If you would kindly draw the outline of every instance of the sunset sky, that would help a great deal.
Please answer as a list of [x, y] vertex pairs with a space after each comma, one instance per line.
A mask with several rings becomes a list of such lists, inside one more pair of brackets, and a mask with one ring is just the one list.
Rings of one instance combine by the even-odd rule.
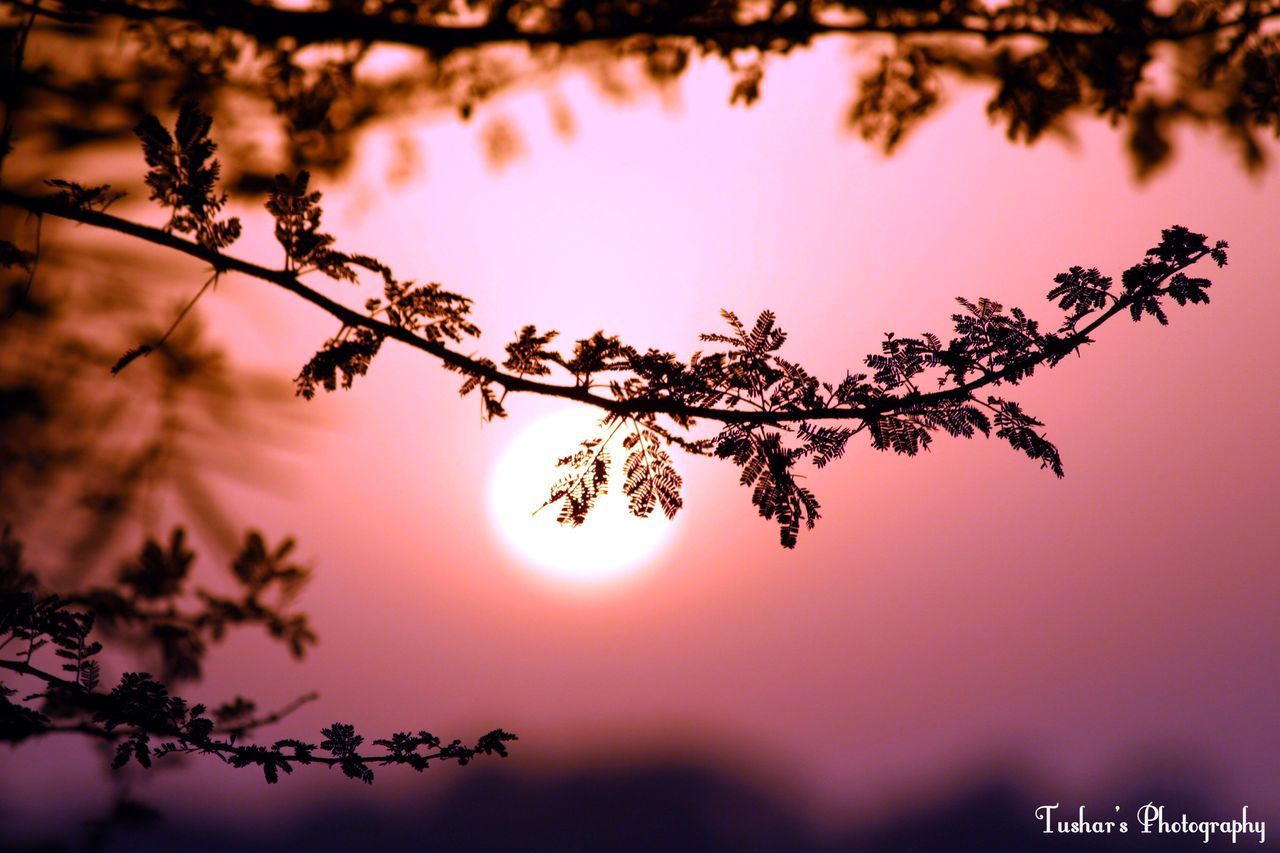
[[[731, 464], [681, 457], [686, 506], [657, 554], [619, 582], [578, 585], [541, 574], [497, 530], [490, 491], [496, 460], [523, 428], [561, 404], [513, 396], [507, 421], [482, 425], [476, 399], [457, 397], [458, 378], [417, 352], [390, 344], [352, 391], [289, 404], [287, 420], [250, 450], [270, 460], [263, 483], [211, 475], [234, 518], [275, 538], [293, 534], [316, 576], [302, 598], [322, 641], [302, 664], [246, 631], [212, 653], [206, 679], [183, 692], [213, 702], [241, 693], [274, 708], [314, 688], [323, 696], [266, 735], [284, 737], [344, 719], [371, 736], [420, 727], [465, 739], [500, 726], [519, 734], [511, 759], [418, 774], [386, 768], [371, 789], [315, 768], [266, 788], [259, 773], [199, 762], [138, 782], [136, 792], [168, 810], [243, 816], [337, 800], [373, 804], [443, 790], [461, 776], [677, 756], [725, 768], [787, 796], [818, 818], [836, 820], [894, 807], [993, 766], [1024, 772], [1048, 802], [1112, 804], [1113, 784], [1166, 764], [1203, 782], [1228, 812], [1245, 803], [1280, 819], [1275, 685], [1280, 674], [1280, 577], [1276, 569], [1280, 417], [1274, 323], [1280, 308], [1280, 172], [1246, 175], [1234, 150], [1211, 132], [1183, 134], [1173, 166], [1136, 184], [1119, 135], [1100, 122], [1077, 124], [1078, 138], [1016, 147], [984, 118], [984, 92], [955, 89], [948, 107], [888, 159], [841, 127], [850, 96], [844, 47], [829, 42], [770, 65], [759, 104], [729, 108], [732, 81], [721, 65], [701, 62], [670, 94], [616, 105], [570, 74], [556, 88], [575, 116], [571, 135], [557, 134], [542, 90], [509, 96], [473, 121], [392, 122], [368, 134], [350, 175], [324, 180], [327, 225], [347, 248], [473, 297], [484, 336], [468, 348], [493, 358], [520, 325], [557, 328], [568, 341], [602, 328], [633, 344], [691, 355], [726, 307], [747, 318], [772, 307], [791, 336], [784, 353], [829, 380], [856, 369], [885, 333], [948, 332], [954, 296], [991, 297], [1052, 323], [1058, 311], [1043, 298], [1056, 274], [1077, 263], [1117, 276], [1175, 223], [1231, 243], [1231, 265], [1210, 270], [1212, 305], [1173, 310], [1169, 328], [1117, 319], [1077, 358], [1011, 394], [1047, 424], [1068, 470], [1061, 482], [999, 441], [937, 439], [930, 453], [908, 460], [855, 441], [845, 459], [809, 477], [824, 516], [793, 552], [778, 547], [776, 527], [757, 518]], [[211, 337], [233, 350], [233, 361], [289, 378], [336, 326], [332, 318], [261, 282], [229, 277], [204, 304]], [[106, 798], [91, 745], [62, 745], [67, 761], [34, 762], [44, 743], [0, 755], [0, 800], [4, 815], [64, 813], [68, 785], [85, 815]], [[523, 152], [499, 169], [488, 164], [479, 140], [488, 116], [506, 115], [523, 133]], [[278, 265], [268, 214], [246, 205], [239, 255]], [[420, 169], [392, 181], [392, 154], [408, 138], [420, 155]], [[134, 197], [115, 212], [159, 224], [164, 215]], [[198, 288], [201, 266], [156, 254], [157, 262], [183, 266]], [[368, 294], [324, 285], [355, 306]]]

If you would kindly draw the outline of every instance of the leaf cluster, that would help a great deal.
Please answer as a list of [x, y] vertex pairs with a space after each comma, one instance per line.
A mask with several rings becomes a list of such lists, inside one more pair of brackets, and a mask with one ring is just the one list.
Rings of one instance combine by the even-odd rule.
[[[206, 706], [172, 694], [166, 683], [145, 672], [124, 672], [110, 689], [102, 687], [101, 643], [89, 638], [99, 618], [122, 619], [121, 609], [98, 592], [65, 597], [41, 590], [35, 574], [24, 564], [22, 546], [6, 526], [0, 539], [0, 651], [16, 643], [12, 656], [0, 655], [0, 670], [41, 683], [41, 690], [19, 697], [18, 689], [0, 682], [0, 742], [17, 743], [33, 738], [68, 732], [94, 738], [113, 746], [112, 768], [118, 770], [132, 763], [150, 769], [155, 761], [176, 754], [211, 756], [235, 768], [258, 767], [268, 783], [277, 783], [281, 772], [292, 773], [296, 764], [338, 767], [347, 777], [371, 784], [376, 766], [406, 765], [420, 772], [439, 760], [466, 764], [480, 755], [506, 756], [515, 735], [497, 728], [468, 745], [457, 739], [446, 743], [428, 731], [402, 732], [372, 742], [377, 750], [361, 752], [365, 739], [351, 724], [338, 722], [322, 729], [318, 745], [296, 738], [277, 739], [269, 746], [245, 742], [256, 730], [279, 719], [312, 696], [304, 697], [284, 712], [255, 718], [255, 704], [241, 697], [210, 712]], [[174, 598], [184, 585], [192, 559], [179, 530], [164, 548], [150, 541], [118, 581], [130, 591], [122, 600], [154, 602]], [[233, 562], [232, 571], [255, 595], [274, 585], [297, 585], [306, 580], [306, 573], [286, 560], [292, 543], [271, 550], [253, 534], [244, 551]], [[132, 605], [131, 620], [157, 622], [172, 616]], [[48, 671], [40, 658], [48, 647], [61, 662], [61, 675]]]
[[44, 183], [58, 191], [57, 198], [67, 206], [86, 211], [104, 211], [112, 204], [124, 196], [123, 192], [115, 191], [107, 184], [86, 187], [74, 182], [58, 179], [49, 179]]
[[[1188, 276], [1183, 270], [1208, 256], [1220, 266], [1226, 264], [1226, 242], [1209, 243], [1204, 236], [1177, 225], [1162, 232], [1161, 241], [1124, 274], [1122, 291], [1113, 294], [1111, 280], [1094, 269], [1075, 267], [1057, 277], [1047, 296], [1066, 312], [1054, 332], [1046, 332], [1022, 310], [987, 299], [956, 299], [961, 309], [952, 315], [954, 335], [947, 340], [929, 331], [913, 338], [886, 334], [879, 351], [863, 359], [868, 372], [848, 373], [840, 383], [823, 382], [779, 354], [788, 337], [771, 311], [762, 312], [751, 327], [726, 310], [727, 333], [705, 333], [701, 340], [721, 347], [682, 363], [672, 354], [644, 353], [613, 341], [608, 359], [590, 366], [632, 374], [608, 385], [625, 414], [611, 413], [604, 424], [633, 418], [637, 428], [622, 441], [628, 455], [626, 492], [636, 515], [648, 515], [657, 500], [670, 515], [680, 508], [678, 474], [651, 451], [666, 436], [645, 409], [718, 417], [736, 414], [709, 443], [713, 455], [734, 463], [759, 515], [777, 524], [783, 547], [795, 547], [801, 528], [812, 528], [821, 515], [819, 499], [800, 481], [797, 466], [806, 459], [821, 468], [842, 457], [852, 436], [865, 431], [874, 449], [912, 456], [928, 449], [937, 431], [957, 438], [994, 435], [1060, 477], [1065, 473], [1059, 452], [1043, 431], [1044, 424], [1004, 397], [980, 393], [981, 389], [1016, 385], [1092, 341], [1091, 332], [1112, 316], [1126, 312], [1135, 322], [1149, 315], [1166, 324], [1166, 306], [1208, 303], [1209, 279]], [[560, 522], [578, 526], [609, 488], [608, 448], [613, 432], [587, 440], [578, 452], [559, 461], [570, 472], [552, 486], [548, 503], [561, 503]], [[578, 386], [586, 382], [585, 367], [546, 348], [551, 338], [536, 338], [525, 328], [515, 344], [523, 359], [560, 366], [573, 373]], [[853, 425], [830, 425], [833, 416]], [[692, 417], [677, 422], [689, 427]]]
[[141, 142], [148, 170], [145, 180], [150, 190], [150, 197], [172, 211], [167, 228], [192, 236], [204, 248], [218, 250], [228, 247], [241, 235], [241, 225], [238, 218], [218, 219], [228, 195], [217, 188], [222, 166], [213, 157], [217, 145], [209, 138], [212, 118], [190, 101], [181, 107], [173, 134], [154, 116], [149, 114], [136, 126], [135, 132]]

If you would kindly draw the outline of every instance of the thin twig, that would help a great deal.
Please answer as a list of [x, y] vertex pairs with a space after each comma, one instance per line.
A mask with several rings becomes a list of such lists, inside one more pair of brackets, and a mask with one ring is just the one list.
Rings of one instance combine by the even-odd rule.
[[240, 724], [221, 729], [229, 735], [238, 737], [258, 728], [279, 722], [302, 707], [319, 699], [319, 693], [313, 691], [297, 698], [276, 711], [259, 718], [254, 718]]

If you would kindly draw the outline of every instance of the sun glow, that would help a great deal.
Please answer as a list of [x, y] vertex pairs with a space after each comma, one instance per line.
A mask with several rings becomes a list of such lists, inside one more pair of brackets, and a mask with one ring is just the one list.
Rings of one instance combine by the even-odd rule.
[[623, 487], [621, 432], [609, 444], [609, 489], [579, 528], [558, 524], [559, 505], [542, 508], [552, 484], [566, 473], [555, 466], [557, 460], [578, 450], [581, 441], [599, 434], [598, 416], [580, 406], [546, 415], [527, 426], [509, 443], [497, 461], [490, 482], [490, 503], [493, 520], [506, 540], [531, 568], [556, 579], [592, 583], [620, 578], [641, 569], [667, 538], [673, 523], [658, 510], [644, 520], [630, 514]]

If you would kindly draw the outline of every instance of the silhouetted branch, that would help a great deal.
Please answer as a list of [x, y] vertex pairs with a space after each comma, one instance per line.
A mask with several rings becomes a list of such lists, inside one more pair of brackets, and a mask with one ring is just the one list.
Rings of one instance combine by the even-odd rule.
[[[183, 591], [193, 555], [184, 549], [180, 531], [175, 532], [167, 553], [149, 541], [134, 564], [124, 567], [116, 589], [89, 590], [73, 599], [40, 592], [35, 575], [22, 564], [22, 546], [5, 527], [0, 542], [0, 650], [17, 639], [16, 658], [0, 658], [0, 669], [41, 681], [44, 690], [15, 699], [17, 689], [0, 683], [0, 742], [14, 743], [55, 734], [74, 734], [96, 738], [115, 745], [114, 769], [132, 762], [151, 768], [153, 760], [175, 753], [211, 755], [235, 767], [260, 766], [268, 782], [277, 782], [281, 771], [291, 773], [294, 765], [338, 766], [347, 777], [372, 783], [374, 766], [407, 765], [423, 772], [432, 761], [449, 760], [464, 764], [481, 755], [507, 756], [506, 744], [517, 737], [498, 728], [468, 746], [457, 740], [445, 743], [427, 731], [397, 733], [373, 742], [383, 752], [360, 752], [365, 740], [350, 724], [336, 723], [322, 730], [319, 745], [295, 739], [277, 739], [270, 747], [242, 742], [246, 735], [283, 719], [317, 696], [308, 693], [269, 715], [254, 716], [255, 704], [241, 698], [212, 711], [170, 693], [168, 687], [146, 673], [126, 672], [110, 690], [100, 688], [102, 643], [90, 640], [96, 620], [136, 622], [153, 629], [148, 641], [162, 645], [171, 640], [171, 628], [178, 617], [174, 603]], [[295, 586], [305, 581], [305, 573], [285, 561], [293, 543], [271, 550], [250, 534], [245, 550], [232, 562], [233, 575], [250, 590], [246, 608], [260, 610], [255, 598], [271, 585]], [[215, 613], [212, 618], [239, 624], [229, 602], [198, 592]], [[61, 661], [62, 677], [34, 664], [33, 657], [47, 649]], [[135, 606], [139, 600], [158, 605], [150, 611]], [[204, 647], [198, 644], [192, 653], [203, 656]]]
[[281, 287], [330, 314], [348, 327], [361, 328], [421, 350], [466, 373], [480, 376], [512, 391], [538, 393], [591, 404], [611, 411], [620, 406], [617, 402], [576, 387], [565, 387], [506, 374], [494, 367], [451, 350], [439, 343], [422, 338], [400, 327], [368, 317], [326, 296], [303, 283], [294, 272], [272, 269], [228, 255], [160, 229], [138, 223], [101, 211], [76, 207], [55, 196], [35, 197], [0, 188], [0, 203], [16, 206], [41, 215], [49, 215], [123, 234], [188, 255], [208, 263], [218, 272], [234, 272]]
[[[1058, 276], [1049, 297], [1070, 311], [1057, 331], [1046, 334], [1017, 307], [1010, 312], [990, 300], [959, 300], [965, 311], [952, 316], [959, 336], [946, 344], [929, 332], [917, 339], [887, 336], [881, 351], [864, 359], [875, 375], [849, 373], [839, 385], [823, 383], [776, 353], [787, 338], [766, 311], [749, 330], [733, 313], [724, 313], [734, 333], [704, 335], [702, 339], [731, 349], [684, 363], [667, 353], [639, 351], [601, 333], [578, 342], [571, 357], [546, 348], [555, 335], [526, 327], [508, 348], [507, 372], [490, 360], [461, 354], [441, 342], [480, 332], [466, 320], [470, 301], [437, 288], [415, 289], [397, 280], [390, 269], [374, 259], [331, 250], [332, 238], [319, 232], [319, 193], [308, 193], [305, 178], [292, 183], [282, 176], [268, 206], [278, 218], [277, 237], [286, 250], [288, 268], [276, 271], [229, 255], [219, 246], [202, 244], [59, 197], [35, 198], [0, 189], [0, 202], [125, 234], [205, 260], [218, 272], [236, 272], [282, 287], [336, 317], [344, 326], [299, 374], [299, 393], [310, 397], [319, 385], [331, 390], [364, 374], [386, 338], [426, 352], [467, 377], [461, 393], [480, 390], [487, 418], [503, 416], [505, 393], [523, 392], [571, 400], [601, 408], [612, 431], [561, 462], [572, 471], [551, 489], [547, 503], [563, 503], [560, 522], [579, 525], [608, 487], [608, 470], [598, 464], [622, 420], [694, 452], [713, 451], [743, 468], [742, 476], [761, 515], [781, 523], [783, 545], [794, 546], [801, 521], [811, 527], [818, 516], [818, 501], [791, 473], [797, 461], [809, 456], [820, 466], [841, 455], [849, 438], [866, 428], [875, 448], [913, 455], [928, 447], [934, 430], [960, 437], [991, 433], [994, 419], [995, 434], [1062, 477], [1063, 469], [1057, 450], [1038, 428], [1044, 426], [1010, 400], [976, 397], [982, 389], [1017, 383], [1093, 341], [1092, 333], [1121, 313], [1168, 322], [1161, 303], [1167, 296], [1179, 304], [1207, 302], [1208, 279], [1189, 279], [1183, 271], [1208, 256], [1225, 265], [1227, 247], [1180, 227], [1169, 229], [1141, 263], [1126, 271], [1120, 296], [1111, 292], [1112, 280], [1080, 266]], [[362, 315], [299, 281], [300, 260], [324, 252], [317, 268], [336, 279], [355, 281], [352, 263], [377, 272], [384, 281], [387, 300], [369, 300]], [[642, 456], [628, 470], [627, 492], [638, 514], [646, 514], [658, 498], [673, 513], [679, 506], [679, 479], [665, 466], [645, 466]], [[685, 430], [701, 418], [725, 425], [711, 444], [676, 441], [671, 431], [656, 424], [656, 415], [666, 415]], [[569, 372], [575, 381], [566, 386], [529, 377], [549, 373], [549, 364]], [[938, 390], [920, 391], [918, 376], [933, 368]], [[597, 392], [592, 376], [620, 374], [607, 384], [611, 397]], [[787, 447], [782, 433], [796, 433], [801, 443]], [[815, 425], [832, 421], [856, 422], [854, 427]]]
[[[750, 328], [731, 311], [722, 312], [730, 332], [703, 334], [701, 339], [722, 349], [684, 361], [669, 352], [639, 350], [600, 330], [564, 353], [549, 348], [558, 333], [525, 326], [507, 347], [505, 363], [464, 355], [446, 345], [481, 333], [470, 319], [471, 300], [432, 283], [421, 287], [399, 279], [387, 265], [370, 256], [337, 251], [333, 236], [321, 231], [321, 194], [311, 189], [309, 173], [277, 176], [266, 206], [275, 219], [275, 237], [285, 253], [285, 269], [274, 270], [233, 257], [225, 249], [241, 235], [238, 218], [219, 219], [227, 197], [220, 190], [208, 115], [186, 103], [172, 133], [152, 115], [137, 127], [149, 168], [146, 178], [153, 199], [170, 210], [168, 226], [158, 230], [104, 212], [113, 197], [107, 188], [51, 180], [60, 193], [40, 199], [0, 189], [0, 203], [116, 231], [202, 259], [213, 266], [214, 276], [235, 271], [282, 287], [341, 319], [342, 326], [303, 367], [295, 381], [298, 394], [309, 399], [321, 389], [349, 388], [369, 367], [388, 338], [422, 350], [465, 377], [460, 393], [478, 392], [485, 418], [504, 417], [507, 392], [525, 392], [572, 400], [604, 409], [604, 435], [583, 441], [584, 450], [559, 461], [571, 471], [551, 488], [548, 504], [563, 502], [559, 522], [580, 525], [610, 485], [605, 451], [624, 420], [630, 420], [645, 450], [648, 436], [735, 462], [761, 516], [778, 522], [784, 547], [794, 547], [801, 524], [812, 527], [819, 516], [820, 502], [793, 474], [797, 462], [810, 457], [819, 468], [843, 454], [849, 438], [865, 429], [874, 448], [912, 456], [928, 448], [937, 430], [959, 438], [994, 434], [1060, 477], [1065, 473], [1056, 447], [1016, 402], [992, 396], [980, 401], [977, 391], [1018, 383], [1092, 341], [1091, 333], [1125, 310], [1136, 322], [1147, 315], [1167, 324], [1164, 302], [1207, 303], [1209, 281], [1182, 272], [1207, 256], [1224, 266], [1227, 246], [1178, 225], [1163, 232], [1161, 242], [1124, 273], [1120, 296], [1110, 292], [1114, 281], [1097, 270], [1074, 267], [1058, 276], [1047, 296], [1067, 312], [1057, 330], [1047, 333], [1022, 310], [984, 299], [956, 299], [963, 310], [951, 316], [957, 336], [946, 342], [931, 332], [912, 338], [887, 334], [879, 352], [864, 357], [869, 373], [847, 373], [840, 383], [823, 382], [779, 353], [787, 338], [771, 311], [763, 311]], [[680, 481], [669, 464], [647, 465], [629, 436], [626, 491], [635, 514], [645, 516], [657, 502], [671, 515], [680, 508]], [[340, 282], [359, 283], [358, 268], [381, 278], [384, 296], [366, 300], [363, 314], [333, 300], [299, 280], [303, 270], [314, 270]], [[723, 427], [713, 440], [680, 441], [656, 419], [662, 414], [684, 431], [703, 418]], [[572, 376], [572, 386], [542, 380], [554, 366]], [[142, 346], [124, 354], [113, 372], [150, 349]], [[25, 253], [10, 245], [6, 263], [27, 263]], [[919, 390], [925, 377], [936, 380], [937, 391]]]
[[[203, 260], [220, 272], [235, 272], [281, 287], [330, 314], [348, 327], [361, 328], [416, 348], [467, 374], [478, 376], [512, 391], [555, 397], [591, 405], [616, 415], [629, 416], [658, 414], [731, 423], [776, 424], [815, 420], [861, 420], [909, 408], [962, 399], [979, 390], [1058, 357], [1090, 341], [1089, 334], [1132, 305], [1134, 297], [1107, 295], [1113, 301], [1110, 308], [1083, 328], [1056, 341], [1054, 347], [952, 388], [931, 392], [883, 396], [874, 403], [854, 406], [828, 406], [799, 410], [741, 410], [683, 404], [667, 399], [615, 399], [595, 394], [579, 386], [557, 385], [503, 372], [490, 363], [453, 351], [441, 344], [414, 335], [397, 326], [368, 317], [303, 284], [292, 272], [271, 269], [207, 248], [164, 231], [102, 212], [71, 207], [52, 197], [33, 197], [0, 188], [0, 204], [14, 205], [38, 214], [48, 215], [125, 234]], [[1204, 258], [1211, 251], [1205, 248], [1159, 276], [1158, 284]]]
[[31, 676], [42, 680], [51, 685], [70, 686], [70, 682], [34, 667], [25, 661], [0, 659], [0, 668], [10, 670], [21, 675]]

